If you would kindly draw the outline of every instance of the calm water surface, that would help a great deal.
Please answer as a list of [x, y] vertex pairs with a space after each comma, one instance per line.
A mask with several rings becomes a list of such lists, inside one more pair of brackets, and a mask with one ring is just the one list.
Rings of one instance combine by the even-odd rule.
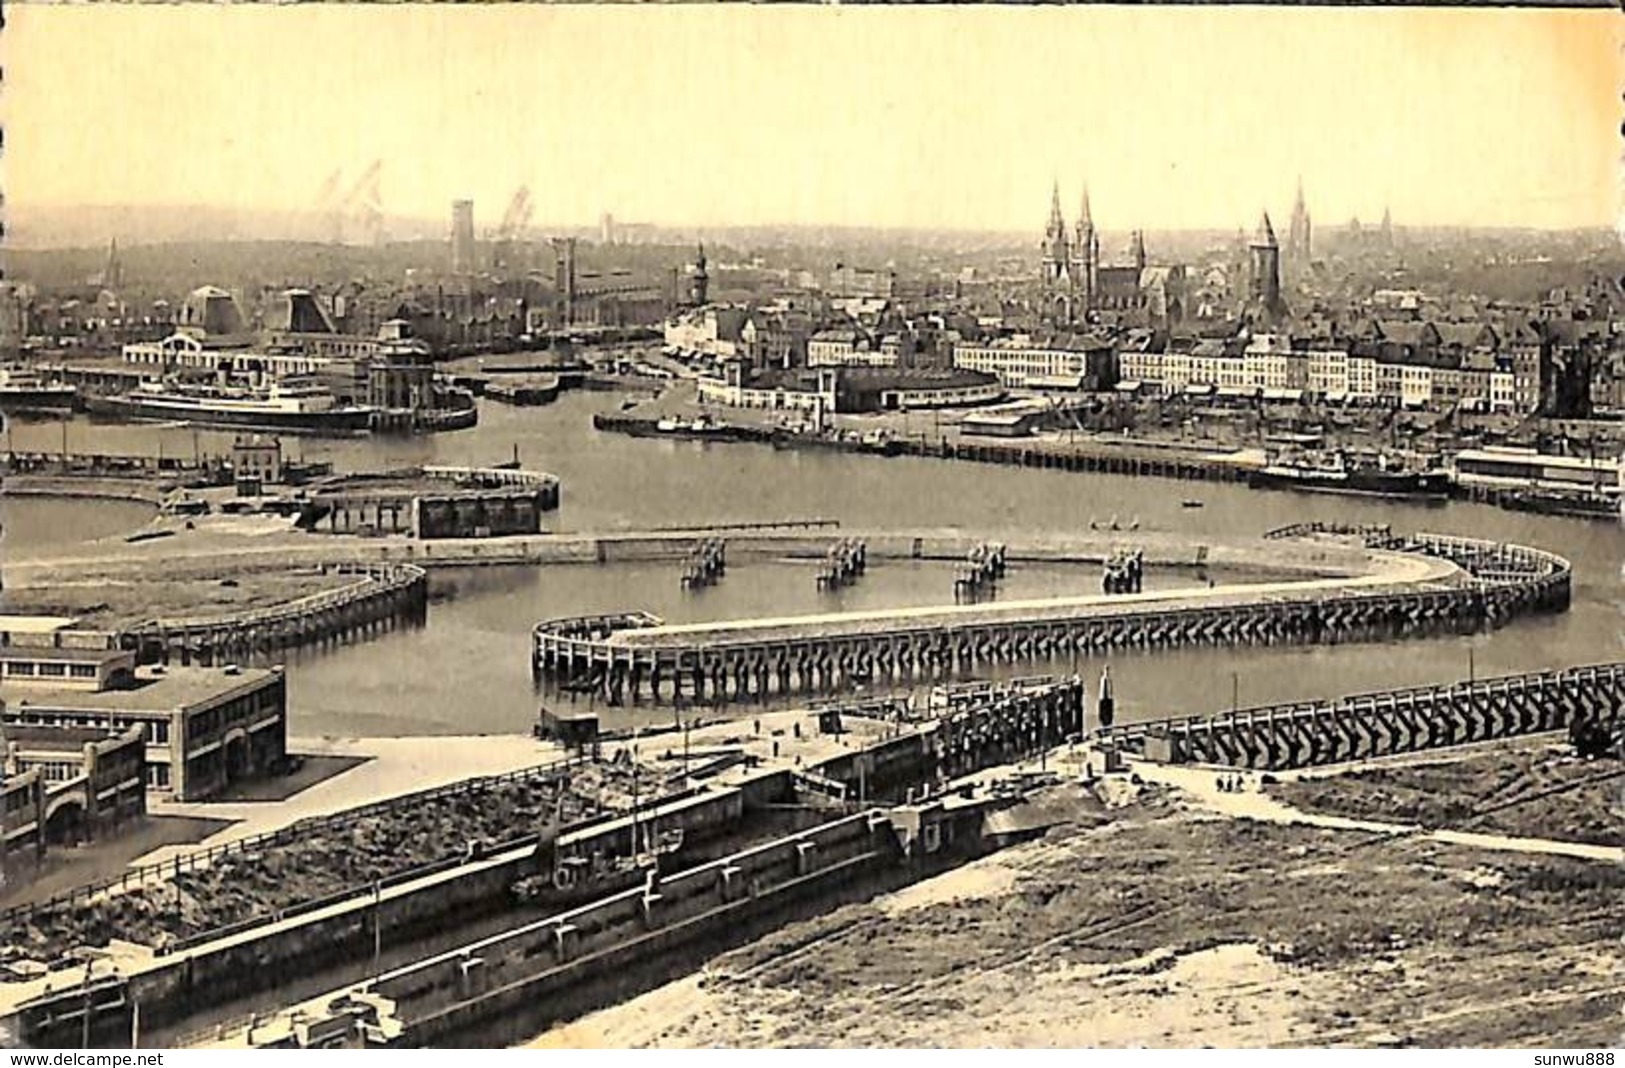
[[[1248, 491], [1243, 487], [843, 454], [778, 452], [768, 447], [656, 441], [595, 433], [590, 415], [619, 406], [615, 395], [574, 393], [547, 408], [519, 409], [484, 402], [477, 429], [425, 438], [289, 442], [292, 454], [333, 460], [341, 469], [503, 461], [517, 448], [524, 463], [562, 476], [565, 503], [547, 522], [553, 530], [644, 528], [682, 523], [830, 517], [851, 528], [961, 528], [1014, 542], [1028, 534], [1086, 529], [1091, 519], [1137, 518], [1144, 528], [1247, 537], [1301, 519], [1339, 520], [1521, 541], [1561, 552], [1577, 565], [1573, 610], [1469, 638], [1297, 648], [1192, 650], [1112, 659], [1123, 718], [1198, 712], [1466, 677], [1470, 664], [1482, 675], [1620, 658], [1625, 644], [1625, 532], [1616, 524], [1524, 515], [1459, 502], [1441, 506]], [[528, 634], [541, 618], [600, 610], [647, 609], [674, 621], [952, 602], [951, 569], [946, 564], [874, 562], [860, 583], [838, 594], [819, 593], [810, 563], [740, 563], [715, 588], [685, 594], [672, 564], [475, 569], [436, 572], [428, 626], [329, 652], [299, 654], [289, 664], [292, 731], [300, 735], [487, 733], [528, 730], [538, 703], [529, 675]], [[151, 514], [143, 506], [16, 499], [0, 502], [8, 544], [79, 541], [139, 525]], [[80, 418], [67, 425], [69, 449], [176, 454], [228, 450], [231, 435], [183, 428], [96, 424]], [[1003, 597], [1095, 590], [1099, 576], [1092, 568], [1015, 566]], [[16, 449], [59, 450], [64, 436], [61, 423], [16, 425], [12, 432]], [[1082, 658], [1075, 668], [1096, 677], [1101, 664]], [[611, 720], [671, 713], [606, 712]], [[1205, 508], [1184, 509], [1185, 498], [1202, 498]]]

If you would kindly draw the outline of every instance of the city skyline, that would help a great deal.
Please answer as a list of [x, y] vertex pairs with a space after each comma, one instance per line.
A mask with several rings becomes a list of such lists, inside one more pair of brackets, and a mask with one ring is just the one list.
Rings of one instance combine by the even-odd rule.
[[[602, 214], [671, 227], [804, 225], [1040, 232], [1054, 181], [1070, 222], [1087, 182], [1096, 224], [1106, 231], [1250, 228], [1264, 209], [1283, 225], [1300, 177], [1319, 230], [1391, 212], [1399, 225], [1558, 228], [1612, 226], [1619, 213], [1613, 77], [1620, 33], [1611, 11], [1111, 9], [957, 10], [387, 8], [18, 8], [9, 20], [7, 202], [14, 212], [79, 205], [202, 205], [257, 211], [313, 211], [323, 179], [337, 170], [350, 182], [376, 158], [385, 161], [381, 201], [388, 215], [448, 218], [452, 199], [473, 198], [483, 236], [519, 184], [533, 191], [538, 221], [587, 223]], [[254, 41], [252, 57], [230, 44]]]

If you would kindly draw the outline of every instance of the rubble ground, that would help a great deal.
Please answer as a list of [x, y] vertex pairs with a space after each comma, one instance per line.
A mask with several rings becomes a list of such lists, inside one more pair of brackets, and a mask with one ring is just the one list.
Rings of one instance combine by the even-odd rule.
[[469, 789], [392, 805], [276, 842], [228, 854], [201, 868], [182, 870], [166, 879], [83, 902], [59, 903], [11, 921], [0, 954], [51, 962], [79, 946], [101, 946], [113, 939], [153, 946], [214, 931], [249, 919], [274, 917], [280, 910], [362, 888], [434, 863], [465, 856], [473, 843], [499, 844], [539, 830], [557, 815], [565, 826], [604, 810], [621, 810], [631, 805], [631, 765], [603, 763], [574, 767], [568, 773], [474, 784]]
[[1567, 744], [1543, 741], [1524, 745], [1491, 747], [1416, 763], [1383, 764], [1333, 775], [1272, 784], [1269, 793], [1303, 810], [1351, 817], [1524, 837], [1548, 838], [1610, 846], [1625, 846], [1625, 761], [1575, 758]]

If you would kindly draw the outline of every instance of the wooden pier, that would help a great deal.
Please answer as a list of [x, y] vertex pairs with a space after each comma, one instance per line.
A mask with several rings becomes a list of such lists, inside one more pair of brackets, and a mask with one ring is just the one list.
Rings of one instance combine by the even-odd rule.
[[544, 621], [533, 630], [532, 671], [540, 683], [598, 694], [610, 702], [676, 699], [718, 702], [846, 692], [855, 681], [897, 682], [957, 678], [985, 665], [1035, 662], [1100, 651], [1186, 646], [1332, 642], [1441, 633], [1464, 633], [1502, 625], [1518, 615], [1567, 610], [1570, 597], [1570, 565], [1560, 557], [1534, 548], [1461, 538], [1379, 535], [1384, 570], [1374, 575], [1129, 594], [667, 626], [644, 614]]
[[1292, 703], [1126, 726], [1102, 733], [1122, 747], [1156, 760], [1264, 770], [1294, 769], [1432, 750], [1451, 746], [1570, 729], [1582, 721], [1616, 732], [1625, 716], [1625, 663], [1613, 663], [1349, 696], [1334, 700]]
[[849, 585], [857, 580], [867, 569], [867, 545], [862, 539], [844, 538], [832, 545], [826, 554], [816, 580], [817, 586], [820, 590], [836, 589]]
[[251, 663], [290, 648], [365, 637], [400, 624], [422, 624], [427, 604], [427, 571], [412, 564], [336, 565], [338, 573], [355, 575], [355, 581], [341, 588], [265, 608], [232, 615], [201, 618], [170, 618], [153, 620], [123, 632], [120, 644], [136, 651], [139, 661], [190, 664]]

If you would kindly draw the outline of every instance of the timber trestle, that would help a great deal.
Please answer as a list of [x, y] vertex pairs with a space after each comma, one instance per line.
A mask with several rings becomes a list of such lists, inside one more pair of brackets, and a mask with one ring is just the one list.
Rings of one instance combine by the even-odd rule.
[[1518, 615], [1566, 610], [1570, 600], [1570, 565], [1555, 554], [1517, 545], [1429, 535], [1398, 537], [1377, 529], [1366, 536], [1371, 548], [1449, 560], [1460, 569], [1444, 580], [1375, 584], [1285, 583], [1226, 591], [1228, 599], [1170, 594], [1153, 602], [1119, 598], [1111, 605], [1079, 600], [1041, 601], [958, 614], [955, 608], [669, 628], [645, 613], [546, 621], [533, 630], [532, 668], [538, 682], [578, 692], [593, 692], [612, 703], [646, 700], [741, 701], [783, 696], [845, 693], [855, 684], [896, 684], [957, 679], [992, 664], [1030, 663], [1089, 653], [1181, 647], [1336, 642], [1442, 633], [1467, 633], [1502, 625]]
[[1424, 751], [1451, 746], [1569, 729], [1579, 722], [1591, 721], [1617, 733], [1625, 716], [1625, 663], [1612, 663], [1351, 696], [1334, 700], [1275, 705], [1203, 717], [1192, 717], [1129, 725], [1104, 732], [1118, 747], [1169, 763], [1194, 763], [1263, 770], [1285, 770]]
[[263, 608], [219, 617], [152, 620], [121, 634], [121, 645], [135, 651], [142, 662], [164, 661], [209, 666], [231, 662], [247, 663], [299, 646], [367, 637], [398, 625], [422, 624], [428, 604], [428, 572], [414, 564], [336, 565], [337, 573], [355, 575], [355, 581], [341, 588]]

